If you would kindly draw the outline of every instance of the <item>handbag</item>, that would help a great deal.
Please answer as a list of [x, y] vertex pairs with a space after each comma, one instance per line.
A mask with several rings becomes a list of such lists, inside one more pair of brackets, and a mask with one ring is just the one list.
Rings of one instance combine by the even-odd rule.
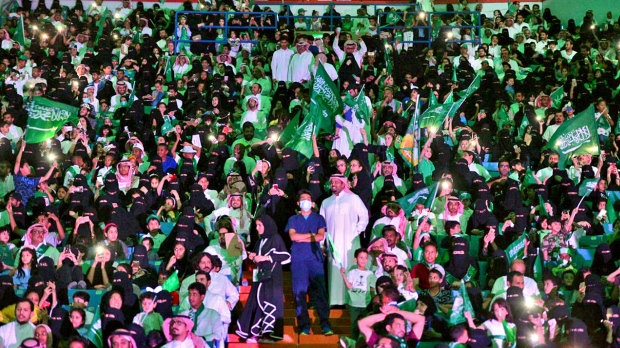
[[267, 265], [267, 267], [259, 267], [257, 274], [256, 272], [256, 277], [255, 281], [260, 283], [268, 281], [272, 279], [272, 274], [274, 269], [276, 265], [275, 261], [270, 269]]

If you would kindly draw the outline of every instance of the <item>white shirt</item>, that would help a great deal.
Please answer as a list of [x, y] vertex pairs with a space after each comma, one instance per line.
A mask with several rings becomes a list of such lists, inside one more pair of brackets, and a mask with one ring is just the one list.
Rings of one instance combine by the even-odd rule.
[[274, 52], [272, 59], [271, 66], [272, 74], [273, 78], [277, 81], [287, 81], [288, 73], [288, 69], [291, 58], [295, 52], [289, 48], [285, 49], [287, 50], [279, 49]]
[[301, 55], [297, 53], [292, 56], [290, 63], [288, 67], [288, 75], [287, 82], [294, 82], [311, 81], [310, 69], [311, 64], [312, 65], [314, 58], [311, 52], [305, 50]]

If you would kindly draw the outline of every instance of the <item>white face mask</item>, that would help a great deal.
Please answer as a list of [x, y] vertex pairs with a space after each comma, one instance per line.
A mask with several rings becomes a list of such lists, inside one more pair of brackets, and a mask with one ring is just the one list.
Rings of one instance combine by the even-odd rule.
[[301, 209], [301, 210], [306, 212], [310, 210], [312, 207], [312, 202], [309, 200], [302, 200], [299, 205]]

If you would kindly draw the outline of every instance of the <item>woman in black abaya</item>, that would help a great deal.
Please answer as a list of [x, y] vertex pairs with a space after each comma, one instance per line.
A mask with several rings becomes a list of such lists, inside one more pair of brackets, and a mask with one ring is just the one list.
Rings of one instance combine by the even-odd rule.
[[249, 343], [255, 343], [259, 338], [266, 343], [283, 339], [284, 315], [283, 286], [282, 265], [290, 263], [290, 256], [281, 237], [277, 232], [277, 226], [273, 219], [266, 214], [256, 220], [256, 228], [260, 238], [253, 252], [249, 254], [249, 259], [258, 265], [258, 273], [255, 277], [247, 302], [240, 317], [237, 322], [238, 327], [237, 334]]

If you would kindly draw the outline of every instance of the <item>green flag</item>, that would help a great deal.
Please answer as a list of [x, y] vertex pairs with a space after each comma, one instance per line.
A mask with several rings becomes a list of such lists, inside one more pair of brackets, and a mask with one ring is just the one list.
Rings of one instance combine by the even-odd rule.
[[441, 128], [443, 123], [451, 108], [454, 103], [449, 103], [447, 104], [439, 104], [428, 108], [420, 117], [420, 127], [424, 128], [428, 127], [431, 132], [435, 132]]
[[543, 271], [541, 254], [540, 249], [537, 249], [537, 254], [533, 267], [534, 279], [537, 281], [543, 281]]
[[511, 244], [510, 244], [506, 250], [507, 260], [510, 265], [514, 260], [519, 259], [523, 259], [525, 250], [526, 235], [524, 232], [520, 237]]
[[347, 93], [342, 103], [350, 107], [355, 111], [355, 115], [360, 122], [363, 121], [368, 127], [370, 124], [370, 116], [371, 112], [366, 101], [364, 91], [363, 92], [364, 87], [362, 87], [358, 94], [355, 98], [348, 93]]
[[567, 120], [559, 126], [547, 144], [543, 149], [550, 149], [559, 153], [560, 159], [558, 165], [559, 169], [564, 169], [571, 156], [586, 154], [598, 155], [600, 152], [600, 146], [594, 114], [594, 106], [592, 106], [572, 118]]
[[468, 322], [464, 315], [465, 312], [469, 312], [474, 318], [475, 312], [472, 305], [468, 295], [466, 286], [465, 285], [465, 281], [461, 281], [461, 284], [459, 288], [458, 294], [455, 298], [450, 316], [448, 325], [453, 326], [457, 325], [461, 323]]
[[438, 104], [439, 104], [434, 92], [433, 94], [432, 90], [428, 99], [428, 106], [429, 108], [434, 106]]
[[279, 137], [279, 139], [283, 144], [287, 144], [294, 136], [297, 129], [299, 125], [299, 120], [301, 112], [301, 108], [289, 122], [287, 126], [284, 128]]
[[584, 196], [588, 195], [593, 191], [597, 184], [600, 179], [598, 178], [593, 178], [589, 179], [583, 179], [579, 187], [579, 196]]
[[615, 212], [612, 196], [608, 195], [606, 206], [608, 222], [606, 223], [614, 224], [617, 218], [616, 211]]
[[177, 270], [175, 270], [166, 280], [162, 285], [162, 289], [171, 292], [178, 290], [180, 288], [180, 284]]
[[464, 90], [457, 92], [457, 95], [461, 97], [462, 98], [466, 98], [470, 96], [478, 90], [480, 86], [481, 82], [481, 75], [476, 75], [475, 77], [468, 87]]
[[384, 55], [386, 67], [386, 71], [388, 75], [391, 75], [393, 71], [394, 66], [391, 60], [390, 46], [387, 40], [388, 39], [383, 39], [384, 49]]
[[327, 239], [329, 243], [329, 248], [331, 252], [332, 256], [332, 258], [336, 260], [339, 263], [340, 267], [343, 267], [342, 261], [339, 254], [338, 255], [338, 250], [336, 249], [332, 238], [330, 234], [328, 233], [326, 233]]
[[405, 216], [409, 216], [415, 207], [416, 204], [424, 204], [426, 208], [430, 208], [432, 200], [436, 194], [437, 184], [432, 184], [403, 197], [398, 199], [397, 201], [405, 213]]
[[550, 94], [550, 98], [552, 99], [553, 107], [558, 109], [562, 107], [562, 102], [564, 95], [564, 87], [562, 86], [551, 93]]
[[13, 37], [13, 40], [18, 42], [22, 47], [23, 49], [25, 46], [25, 34], [24, 27], [23, 16], [20, 15]]
[[103, 341], [103, 337], [101, 325], [94, 325], [101, 316], [100, 311], [100, 306], [97, 306], [93, 317], [93, 321], [91, 326], [86, 334], [86, 338], [91, 342], [98, 348], [103, 348], [104, 346]]
[[98, 22], [97, 23], [98, 30], [96, 35], [96, 39], [95, 42], [98, 42], [101, 37], [103, 33], [106, 18], [109, 16], [109, 10], [107, 9], [104, 11], [105, 12], [100, 14], [100, 18]]
[[313, 83], [309, 114], [305, 117], [303, 122], [297, 130], [295, 137], [285, 145], [310, 158], [313, 152], [311, 139], [313, 134], [316, 136], [321, 128], [331, 133], [334, 130], [335, 116], [343, 111], [343, 104], [338, 92], [338, 89], [327, 73], [322, 64], [319, 64]]
[[24, 137], [25, 143], [39, 143], [44, 141], [53, 137], [58, 129], [67, 122], [77, 122], [78, 108], [65, 104], [57, 102], [41, 97], [34, 97], [33, 101], [27, 108], [28, 114], [28, 118], [26, 130]]

